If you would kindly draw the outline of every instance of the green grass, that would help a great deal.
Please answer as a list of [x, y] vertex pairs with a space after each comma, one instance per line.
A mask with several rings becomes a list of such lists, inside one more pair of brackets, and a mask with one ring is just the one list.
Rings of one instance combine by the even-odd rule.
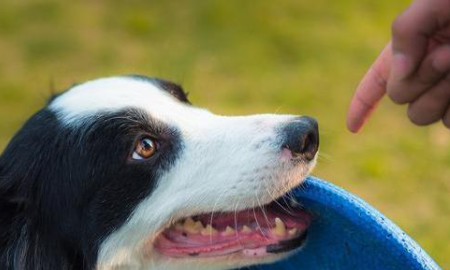
[[25, 1], [3, 0], [0, 6], [0, 149], [4, 148], [13, 134], [34, 111], [41, 107], [52, 92], [62, 90], [74, 83], [97, 77], [115, 74], [139, 73], [167, 78], [182, 83], [190, 93], [193, 103], [223, 114], [250, 114], [264, 112], [307, 114], [319, 118], [322, 135], [322, 157], [314, 174], [340, 185], [364, 198], [396, 222], [419, 242], [445, 269], [450, 267], [450, 133], [437, 125], [427, 128], [414, 127], [406, 120], [404, 108], [393, 105], [386, 99], [361, 135], [351, 135], [345, 130], [344, 119], [348, 103], [359, 80], [388, 39], [391, 20], [407, 5], [409, 1], [369, 0], [320, 0], [240, 1], [236, 0], [184, 1], [118, 1], [114, 4], [109, 1]]

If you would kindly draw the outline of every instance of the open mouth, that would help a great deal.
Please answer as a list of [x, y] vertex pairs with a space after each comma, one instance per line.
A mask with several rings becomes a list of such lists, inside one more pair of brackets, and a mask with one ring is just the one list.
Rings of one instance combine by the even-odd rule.
[[236, 212], [209, 213], [185, 218], [177, 222], [162, 232], [155, 242], [156, 249], [165, 256], [174, 257], [216, 257], [240, 253], [245, 257], [254, 258], [291, 251], [301, 247], [306, 239], [306, 233], [311, 221], [311, 215], [297, 206], [292, 208], [291, 203], [287, 203], [288, 199], [282, 198], [263, 207], [259, 207]]

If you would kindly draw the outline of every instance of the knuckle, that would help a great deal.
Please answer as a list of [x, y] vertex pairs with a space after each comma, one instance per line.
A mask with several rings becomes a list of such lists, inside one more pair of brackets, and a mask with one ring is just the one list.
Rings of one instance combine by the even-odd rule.
[[400, 105], [404, 105], [404, 104], [408, 103], [408, 101], [405, 97], [405, 95], [401, 92], [403, 91], [388, 90], [387, 93], [388, 97], [396, 104]]
[[374, 82], [376, 85], [378, 87], [382, 89], [386, 89], [387, 83], [387, 79], [386, 77], [381, 70], [381, 68], [377, 66], [375, 66], [371, 68], [371, 71], [373, 76]]
[[401, 14], [396, 17], [391, 26], [391, 30], [393, 35], [396, 36], [400, 36], [404, 34], [408, 29], [409, 26], [408, 25], [404, 19], [404, 16]]

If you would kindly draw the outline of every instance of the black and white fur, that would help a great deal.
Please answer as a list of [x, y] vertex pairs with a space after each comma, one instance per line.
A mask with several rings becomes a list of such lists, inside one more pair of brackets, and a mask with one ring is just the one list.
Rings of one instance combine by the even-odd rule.
[[[10, 270], [123, 269], [149, 270], [162, 269], [226, 269], [259, 262], [243, 261], [239, 258], [225, 258], [210, 260], [193, 258], [182, 260], [164, 258], [153, 250], [152, 242], [160, 231], [172, 221], [186, 216], [215, 211], [235, 211], [269, 203], [300, 183], [315, 165], [315, 160], [293, 163], [282, 151], [283, 138], [282, 127], [299, 118], [288, 115], [261, 115], [230, 117], [216, 115], [191, 105], [181, 88], [173, 83], [141, 76], [121, 76], [95, 80], [75, 86], [49, 101], [48, 105], [32, 117], [14, 137], [0, 158], [0, 269]], [[148, 161], [138, 161], [130, 158], [136, 139], [144, 134], [155, 136], [159, 144], [158, 153]]]

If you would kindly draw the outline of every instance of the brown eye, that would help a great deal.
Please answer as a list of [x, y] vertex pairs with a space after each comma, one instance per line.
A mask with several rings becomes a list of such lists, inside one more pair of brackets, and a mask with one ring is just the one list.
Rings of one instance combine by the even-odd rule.
[[136, 160], [141, 160], [148, 159], [154, 155], [156, 151], [156, 144], [153, 139], [149, 138], [148, 136], [137, 141], [134, 152], [132, 158]]

